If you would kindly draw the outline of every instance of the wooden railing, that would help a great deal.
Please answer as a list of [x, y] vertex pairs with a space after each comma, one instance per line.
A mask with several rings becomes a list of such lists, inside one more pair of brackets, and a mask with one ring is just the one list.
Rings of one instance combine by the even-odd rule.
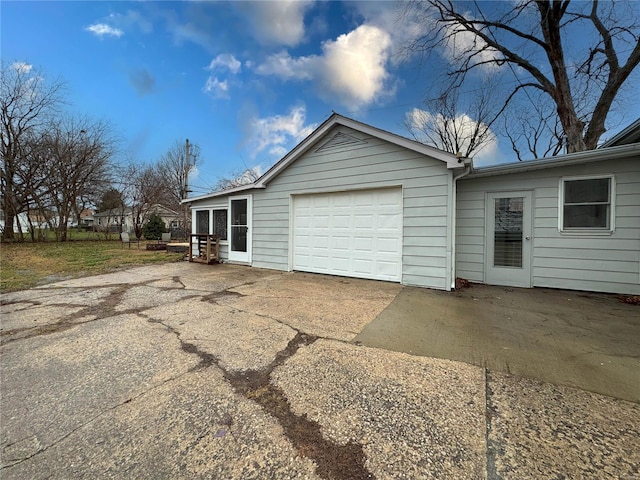
[[[219, 235], [199, 234], [190, 234], [189, 251], [189, 261], [208, 264], [219, 263]], [[194, 254], [194, 245], [197, 245], [197, 254]]]

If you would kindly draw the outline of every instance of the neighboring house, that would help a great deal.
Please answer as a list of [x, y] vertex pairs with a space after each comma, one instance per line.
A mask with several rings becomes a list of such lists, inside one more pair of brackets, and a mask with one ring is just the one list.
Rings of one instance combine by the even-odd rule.
[[[253, 184], [184, 200], [191, 206], [194, 233], [220, 234], [222, 260], [285, 271], [294, 270], [399, 282], [404, 284], [447, 290], [455, 288], [455, 277], [463, 277], [473, 281], [512, 286], [544, 286], [621, 293], [640, 294], [640, 144], [613, 145], [594, 151], [473, 170], [470, 161], [336, 114], [333, 115]], [[628, 135], [618, 142], [634, 141]]]
[[[101, 231], [108, 230], [112, 232], [121, 232], [134, 233], [135, 221], [131, 207], [126, 207], [124, 210], [120, 209], [113, 209], [93, 214], [93, 223], [94, 229]], [[168, 230], [176, 228], [180, 218], [180, 214], [160, 204], [154, 204], [144, 210], [144, 221], [146, 222], [152, 213], [157, 214], [161, 218]]]
[[[25, 212], [22, 212], [16, 215], [14, 219], [13, 229], [15, 233], [21, 232], [28, 233], [31, 225], [35, 229], [48, 229], [55, 228], [59, 220], [57, 215], [51, 215], [51, 223], [53, 223], [53, 228], [47, 219], [37, 210], [30, 210], [29, 213]], [[5, 220], [4, 213], [3, 210], [0, 214], [0, 228], [2, 231], [5, 227]]]
[[166, 227], [169, 231], [173, 231], [179, 228], [179, 224], [182, 217], [181, 214], [160, 204], [154, 204], [145, 210], [145, 214], [146, 218], [153, 213], [159, 216], [164, 223]]
[[93, 226], [95, 210], [91, 209], [85, 209], [80, 212], [79, 217], [80, 217], [79, 226], [86, 228], [90, 228]]
[[111, 209], [98, 212], [93, 215], [93, 228], [97, 231], [123, 232], [132, 233], [134, 229], [132, 215], [132, 209], [128, 207], [123, 208]]

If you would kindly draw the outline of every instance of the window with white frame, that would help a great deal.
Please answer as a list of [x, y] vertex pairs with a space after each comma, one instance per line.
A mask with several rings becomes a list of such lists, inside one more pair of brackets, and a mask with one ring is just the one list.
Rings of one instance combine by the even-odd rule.
[[563, 177], [560, 184], [559, 227], [562, 232], [578, 231], [597, 232], [610, 232], [614, 230], [614, 211], [615, 187], [613, 175], [578, 177]]
[[[206, 210], [196, 210], [196, 233], [203, 234], [209, 234], [210, 232], [214, 235], [218, 235], [221, 241], [227, 241], [227, 209], [208, 209]], [[211, 219], [213, 223], [210, 230], [210, 223]]]
[[213, 210], [213, 234], [218, 235], [221, 241], [227, 241], [227, 209], [219, 209], [217, 210]]
[[196, 229], [195, 233], [200, 234], [209, 234], [209, 210], [197, 210], [196, 213]]

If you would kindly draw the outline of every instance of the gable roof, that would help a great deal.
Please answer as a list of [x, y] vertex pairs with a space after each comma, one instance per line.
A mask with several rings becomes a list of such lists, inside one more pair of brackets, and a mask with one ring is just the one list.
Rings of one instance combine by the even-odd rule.
[[[444, 162], [448, 169], [459, 168], [464, 166], [455, 155], [433, 147], [372, 126], [338, 114], [334, 112], [331, 116], [253, 183], [236, 188], [185, 199], [181, 203], [187, 203], [204, 199], [217, 197], [258, 188], [266, 188], [268, 183], [301, 156], [317, 145], [319, 140], [336, 125], [341, 125], [370, 136], [378, 138], [388, 142]], [[361, 141], [345, 134], [339, 134], [318, 148], [319, 150]]]
[[388, 142], [445, 162], [448, 168], [457, 168], [462, 166], [455, 155], [421, 143], [343, 116], [334, 112], [331, 116], [273, 166], [261, 177], [254, 184], [259, 188], [264, 188], [268, 182], [302, 155], [312, 148], [330, 129], [337, 125], [341, 125], [368, 135], [379, 138]]

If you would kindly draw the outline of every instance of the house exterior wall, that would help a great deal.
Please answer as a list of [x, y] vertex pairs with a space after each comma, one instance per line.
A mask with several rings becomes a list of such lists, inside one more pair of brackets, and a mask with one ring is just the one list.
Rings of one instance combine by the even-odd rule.
[[[337, 124], [311, 148], [269, 182], [266, 188], [241, 193], [253, 195], [252, 248], [252, 266], [286, 271], [291, 269], [291, 226], [294, 195], [392, 187], [401, 187], [403, 196], [402, 283], [439, 289], [448, 289], [450, 282], [450, 270], [447, 266], [450, 229], [449, 224], [448, 197], [451, 191], [451, 173], [443, 162]], [[361, 142], [349, 142], [317, 150], [339, 132]], [[214, 201], [226, 203], [226, 199], [217, 198], [194, 202], [191, 209], [198, 210]]]
[[[403, 250], [402, 283], [440, 289], [447, 289], [447, 195], [451, 176], [444, 163], [343, 126], [336, 126], [314, 147], [299, 158], [269, 183], [266, 189], [254, 192], [253, 213], [253, 266], [285, 270], [290, 268], [289, 248], [290, 244], [290, 219], [292, 208], [291, 195], [299, 194], [402, 186], [403, 196]], [[323, 142], [333, 137], [339, 132], [366, 142], [335, 147], [317, 151]]]
[[[631, 294], [640, 294], [640, 157], [617, 160], [604, 161], [518, 173], [461, 179], [457, 184], [456, 275], [477, 282], [485, 282], [485, 200], [487, 192], [514, 191], [531, 191], [533, 195], [532, 286]], [[615, 178], [615, 231], [610, 234], [560, 233], [558, 226], [559, 202], [559, 186], [561, 177], [589, 175], [613, 174]]]

